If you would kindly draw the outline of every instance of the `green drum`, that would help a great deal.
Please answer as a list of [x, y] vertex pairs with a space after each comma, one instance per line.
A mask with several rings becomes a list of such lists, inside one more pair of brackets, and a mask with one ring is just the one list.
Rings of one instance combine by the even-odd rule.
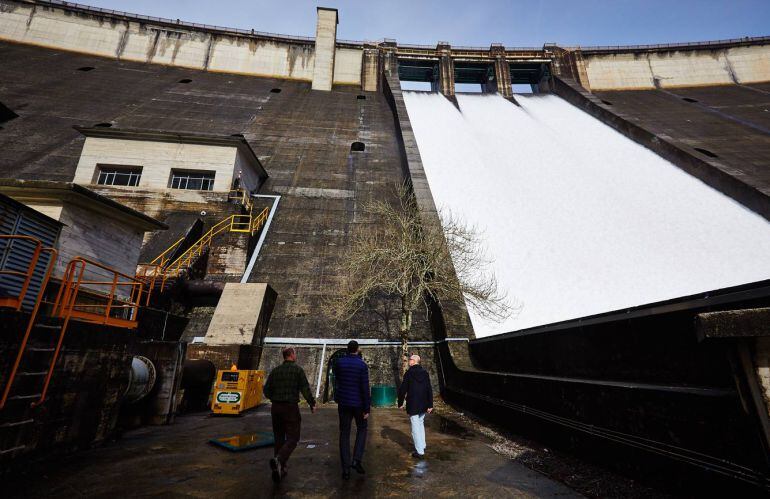
[[387, 385], [374, 385], [371, 389], [371, 405], [377, 407], [387, 407], [396, 405], [397, 390], [395, 386]]

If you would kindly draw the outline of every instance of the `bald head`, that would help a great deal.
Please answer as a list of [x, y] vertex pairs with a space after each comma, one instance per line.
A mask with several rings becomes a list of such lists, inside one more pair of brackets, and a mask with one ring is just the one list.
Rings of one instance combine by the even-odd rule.
[[419, 364], [421, 359], [419, 355], [415, 354], [414, 354], [409, 357], [409, 367]]

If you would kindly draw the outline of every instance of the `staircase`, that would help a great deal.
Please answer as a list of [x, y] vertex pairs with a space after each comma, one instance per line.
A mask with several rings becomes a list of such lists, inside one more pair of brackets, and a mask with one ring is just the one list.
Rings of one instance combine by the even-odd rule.
[[266, 207], [254, 216], [254, 207], [250, 197], [245, 191], [237, 190], [230, 193], [229, 200], [241, 204], [248, 213], [237, 215], [230, 215], [214, 225], [195, 242], [178, 256], [173, 258], [185, 238], [180, 238], [149, 263], [138, 264], [136, 277], [146, 283], [147, 294], [143, 304], [150, 305], [152, 297], [164, 292], [172, 283], [188, 276], [189, 272], [202, 256], [208, 252], [218, 235], [229, 232], [242, 233], [247, 233], [253, 236], [265, 225], [270, 210]]
[[47, 319], [33, 325], [25, 347], [20, 349], [17, 368], [12, 380], [6, 383], [2, 401], [2, 411], [0, 411], [0, 457], [22, 451], [26, 448], [37, 414], [42, 409], [38, 407], [44, 399], [50, 382], [61, 345], [64, 331], [64, 321], [60, 319]]

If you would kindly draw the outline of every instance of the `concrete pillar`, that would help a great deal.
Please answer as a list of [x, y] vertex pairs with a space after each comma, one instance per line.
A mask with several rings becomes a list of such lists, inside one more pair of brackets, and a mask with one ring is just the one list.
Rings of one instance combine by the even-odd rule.
[[364, 43], [361, 76], [361, 87], [363, 91], [377, 91], [380, 68], [379, 67], [379, 49], [374, 45]]
[[334, 69], [336, 42], [336, 32], [338, 21], [338, 13], [337, 9], [317, 7], [317, 26], [315, 44], [315, 59], [312, 84], [312, 89], [317, 90], [329, 91], [332, 89]]
[[438, 89], [444, 96], [455, 96], [454, 66], [454, 62], [452, 58], [451, 49], [450, 45], [446, 42], [439, 42], [437, 45], [436, 50], [439, 57], [439, 68]]
[[502, 96], [506, 98], [512, 97], [513, 93], [512, 92], [509, 63], [505, 57], [505, 47], [501, 44], [492, 44], [490, 47], [490, 56], [494, 61], [496, 91]]
[[240, 344], [255, 345], [260, 344], [266, 332], [273, 309], [277, 295], [271, 287], [264, 283], [239, 283], [227, 282], [225, 286], [203, 341], [208, 345], [236, 345]]

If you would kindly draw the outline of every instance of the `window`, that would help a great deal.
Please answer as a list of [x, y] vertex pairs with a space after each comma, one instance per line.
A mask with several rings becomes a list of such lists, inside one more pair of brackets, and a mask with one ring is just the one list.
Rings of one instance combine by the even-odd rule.
[[361, 152], [365, 150], [365, 144], [361, 142], [353, 142], [351, 145], [351, 149], [350, 147], [351, 152]]
[[141, 177], [142, 167], [114, 165], [100, 165], [97, 166], [98, 173], [96, 183], [99, 185], [129, 186], [133, 187], [137, 186]]
[[188, 84], [192, 82], [192, 80], [188, 78], [187, 78], [177, 81], [179, 82], [177, 83]]
[[213, 190], [215, 173], [214, 172], [196, 171], [173, 170], [171, 177], [170, 186], [172, 189], [195, 190]]

